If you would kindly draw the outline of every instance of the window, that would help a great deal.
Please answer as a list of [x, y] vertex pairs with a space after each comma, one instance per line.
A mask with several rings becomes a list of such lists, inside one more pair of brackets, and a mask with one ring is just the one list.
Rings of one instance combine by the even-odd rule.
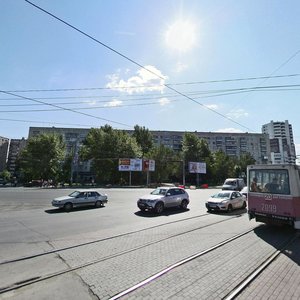
[[249, 175], [249, 191], [252, 192], [270, 193], [275, 194], [290, 194], [289, 176], [287, 170], [273, 169], [275, 170], [265, 169], [266, 170], [260, 169], [255, 170], [250, 170]]

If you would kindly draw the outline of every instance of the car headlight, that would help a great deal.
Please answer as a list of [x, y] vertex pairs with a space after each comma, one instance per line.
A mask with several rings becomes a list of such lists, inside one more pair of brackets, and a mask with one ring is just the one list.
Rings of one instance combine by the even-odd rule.
[[228, 201], [229, 200], [224, 200], [220, 203], [222, 204], [226, 204]]

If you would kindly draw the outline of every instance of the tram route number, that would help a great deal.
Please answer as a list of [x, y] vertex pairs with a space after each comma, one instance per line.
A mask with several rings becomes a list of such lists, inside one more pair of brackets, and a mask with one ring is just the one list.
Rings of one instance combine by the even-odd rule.
[[268, 204], [262, 203], [262, 211], [265, 212], [271, 213], [275, 213], [277, 212], [277, 208], [276, 205], [272, 204]]

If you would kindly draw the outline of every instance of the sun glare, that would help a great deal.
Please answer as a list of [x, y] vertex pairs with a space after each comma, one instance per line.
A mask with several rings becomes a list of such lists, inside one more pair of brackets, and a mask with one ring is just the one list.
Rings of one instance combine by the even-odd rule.
[[177, 21], [170, 26], [167, 30], [165, 34], [165, 41], [167, 45], [167, 46], [176, 51], [181, 52], [185, 52], [191, 49], [195, 46], [196, 42], [196, 26], [192, 23], [188, 21], [183, 21], [179, 20], [181, 21]]

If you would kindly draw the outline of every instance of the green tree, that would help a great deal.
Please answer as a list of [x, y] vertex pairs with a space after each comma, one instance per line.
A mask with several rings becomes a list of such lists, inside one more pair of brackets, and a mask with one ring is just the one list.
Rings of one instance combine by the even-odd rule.
[[51, 179], [57, 181], [58, 178], [61, 171], [61, 165], [64, 159], [66, 151], [65, 143], [63, 141], [62, 136], [55, 134], [42, 134], [35, 137], [29, 139], [26, 146], [21, 153], [19, 161], [20, 169], [23, 174], [26, 181], [29, 181], [33, 179], [40, 179], [47, 180]]
[[91, 129], [84, 142], [80, 150], [80, 157], [84, 160], [92, 160], [92, 165], [97, 177], [97, 181], [104, 183], [117, 183], [120, 179], [120, 173], [118, 170], [118, 158], [137, 158], [141, 157], [141, 150], [134, 137], [131, 136], [125, 132], [120, 130], [114, 130], [110, 125], [106, 125], [98, 129], [95, 128]]
[[200, 140], [195, 134], [191, 133], [185, 133], [183, 137], [182, 146], [182, 150], [183, 156], [186, 162], [192, 162], [190, 161], [198, 162], [204, 157], [200, 156], [202, 155], [201, 151], [202, 151]]
[[72, 153], [70, 153], [66, 155], [64, 160], [62, 164], [62, 168], [58, 179], [60, 182], [65, 183], [67, 182], [71, 185], [72, 184], [71, 179], [72, 165], [74, 154]]
[[213, 165], [212, 167], [214, 179], [216, 184], [222, 184], [226, 178], [230, 177], [234, 177], [234, 169], [235, 163], [232, 158], [231, 158], [227, 155], [221, 150], [219, 150], [213, 154]]
[[182, 154], [185, 161], [187, 168], [189, 162], [206, 162], [206, 174], [203, 174], [195, 176], [195, 174], [190, 174], [187, 172], [186, 180], [192, 182], [197, 179], [197, 183], [200, 177], [202, 183], [210, 180], [212, 175], [212, 167], [211, 169], [212, 161], [212, 155], [207, 142], [203, 139], [201, 139], [196, 135], [192, 133], [185, 133], [183, 139]]
[[11, 179], [11, 173], [7, 170], [3, 170], [0, 174], [0, 178], [2, 178], [5, 182], [9, 182]]
[[159, 183], [165, 182], [176, 181], [181, 181], [182, 175], [182, 161], [179, 154], [174, 152], [173, 150], [163, 145], [156, 146], [158, 147], [153, 147], [151, 152], [149, 153], [149, 157], [155, 161], [155, 172], [151, 172], [151, 181]]
[[250, 165], [255, 164], [256, 162], [256, 161], [250, 153], [245, 153], [240, 156], [239, 161], [240, 173], [242, 173], [246, 174], [247, 170], [247, 166]]
[[150, 152], [153, 147], [153, 137], [149, 130], [144, 127], [141, 127], [137, 125], [134, 126], [134, 131], [133, 136], [136, 140], [138, 144], [141, 148], [142, 152], [142, 157], [146, 156], [144, 155]]

